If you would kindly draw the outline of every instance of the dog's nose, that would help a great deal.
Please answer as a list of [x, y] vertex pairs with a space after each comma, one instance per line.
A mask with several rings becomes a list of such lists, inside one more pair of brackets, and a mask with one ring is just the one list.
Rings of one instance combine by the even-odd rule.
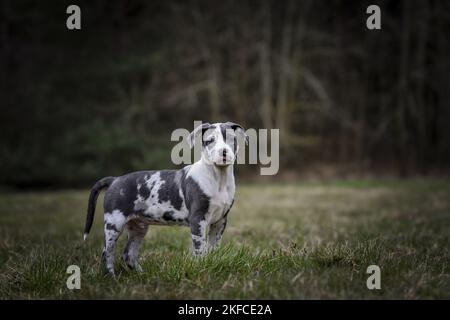
[[224, 149], [222, 151], [222, 156], [225, 157], [227, 156], [227, 151], [228, 150]]

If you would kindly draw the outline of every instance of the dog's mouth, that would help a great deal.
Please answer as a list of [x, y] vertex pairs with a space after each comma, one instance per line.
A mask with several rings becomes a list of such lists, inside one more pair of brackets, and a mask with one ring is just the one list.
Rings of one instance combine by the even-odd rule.
[[219, 160], [214, 162], [216, 166], [227, 166], [232, 164], [231, 158], [230, 160], [228, 157], [221, 157]]

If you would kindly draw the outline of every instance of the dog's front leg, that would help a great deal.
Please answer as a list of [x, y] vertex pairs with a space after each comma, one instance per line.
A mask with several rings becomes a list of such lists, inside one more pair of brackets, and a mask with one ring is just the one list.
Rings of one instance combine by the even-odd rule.
[[215, 223], [211, 225], [209, 229], [208, 240], [208, 250], [210, 250], [218, 248], [220, 244], [222, 236], [226, 227], [227, 221], [226, 216]]
[[203, 214], [196, 214], [191, 221], [190, 224], [191, 235], [193, 247], [193, 251], [194, 255], [199, 256], [206, 254], [207, 250], [207, 229], [208, 225], [206, 220]]

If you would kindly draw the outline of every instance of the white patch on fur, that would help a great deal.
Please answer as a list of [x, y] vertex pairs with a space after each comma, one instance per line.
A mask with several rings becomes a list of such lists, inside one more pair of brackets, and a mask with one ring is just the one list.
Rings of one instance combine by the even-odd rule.
[[[137, 198], [134, 203], [136, 209], [140, 207], [144, 208], [144, 216], [148, 217], [157, 222], [164, 224], [177, 223], [172, 221], [166, 221], [163, 217], [164, 213], [169, 212], [173, 212], [172, 218], [177, 219], [186, 219], [189, 213], [183, 200], [182, 207], [178, 210], [174, 207], [170, 201], [160, 201], [159, 196], [159, 191], [162, 185], [167, 182], [161, 179], [160, 172], [156, 172], [147, 179], [145, 183], [147, 187], [150, 191], [149, 197], [145, 199], [139, 194]], [[183, 199], [181, 191], [179, 191], [179, 194]], [[142, 186], [138, 186], [138, 190], [139, 188]]]
[[111, 212], [112, 213], [106, 214], [105, 215], [105, 222], [106, 222], [118, 227], [124, 225], [126, 221], [126, 218], [122, 211], [116, 209]]
[[105, 213], [104, 217], [105, 223], [105, 233], [106, 239], [110, 239], [113, 235], [117, 233], [117, 231], [115, 230], [110, 229], [106, 228], [107, 223], [108, 224], [112, 225], [116, 229], [120, 231], [122, 230], [126, 222], [126, 218], [123, 213], [122, 211], [116, 209], [109, 213]]
[[207, 221], [205, 220], [199, 222], [201, 235], [206, 239], [207, 230], [209, 225]]

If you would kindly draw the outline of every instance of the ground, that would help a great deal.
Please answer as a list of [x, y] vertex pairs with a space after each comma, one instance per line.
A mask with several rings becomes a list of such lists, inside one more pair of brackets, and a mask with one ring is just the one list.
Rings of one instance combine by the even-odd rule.
[[[141, 254], [142, 274], [131, 273], [117, 260], [117, 280], [105, 278], [101, 272], [100, 261], [102, 242], [102, 197], [99, 198], [94, 225], [89, 239], [85, 243], [81, 240], [89, 191], [75, 191], [4, 193], [0, 195], [0, 299], [20, 298], [83, 299], [97, 298], [154, 299], [202, 298], [207, 299], [264, 298], [306, 299], [326, 298], [385, 299], [450, 298], [450, 184], [446, 181], [415, 180], [411, 181], [391, 181], [358, 181], [292, 184], [238, 184], [235, 206], [231, 212], [222, 247], [205, 258], [193, 258], [190, 254], [190, 238], [187, 228], [151, 226]], [[66, 286], [67, 275], [66, 268], [70, 265], [79, 265], [81, 272], [81, 290], [69, 290]], [[381, 290], [369, 290], [366, 285], [368, 265], [377, 264], [381, 269]], [[118, 249], [123, 249], [124, 239], [122, 235]]]

